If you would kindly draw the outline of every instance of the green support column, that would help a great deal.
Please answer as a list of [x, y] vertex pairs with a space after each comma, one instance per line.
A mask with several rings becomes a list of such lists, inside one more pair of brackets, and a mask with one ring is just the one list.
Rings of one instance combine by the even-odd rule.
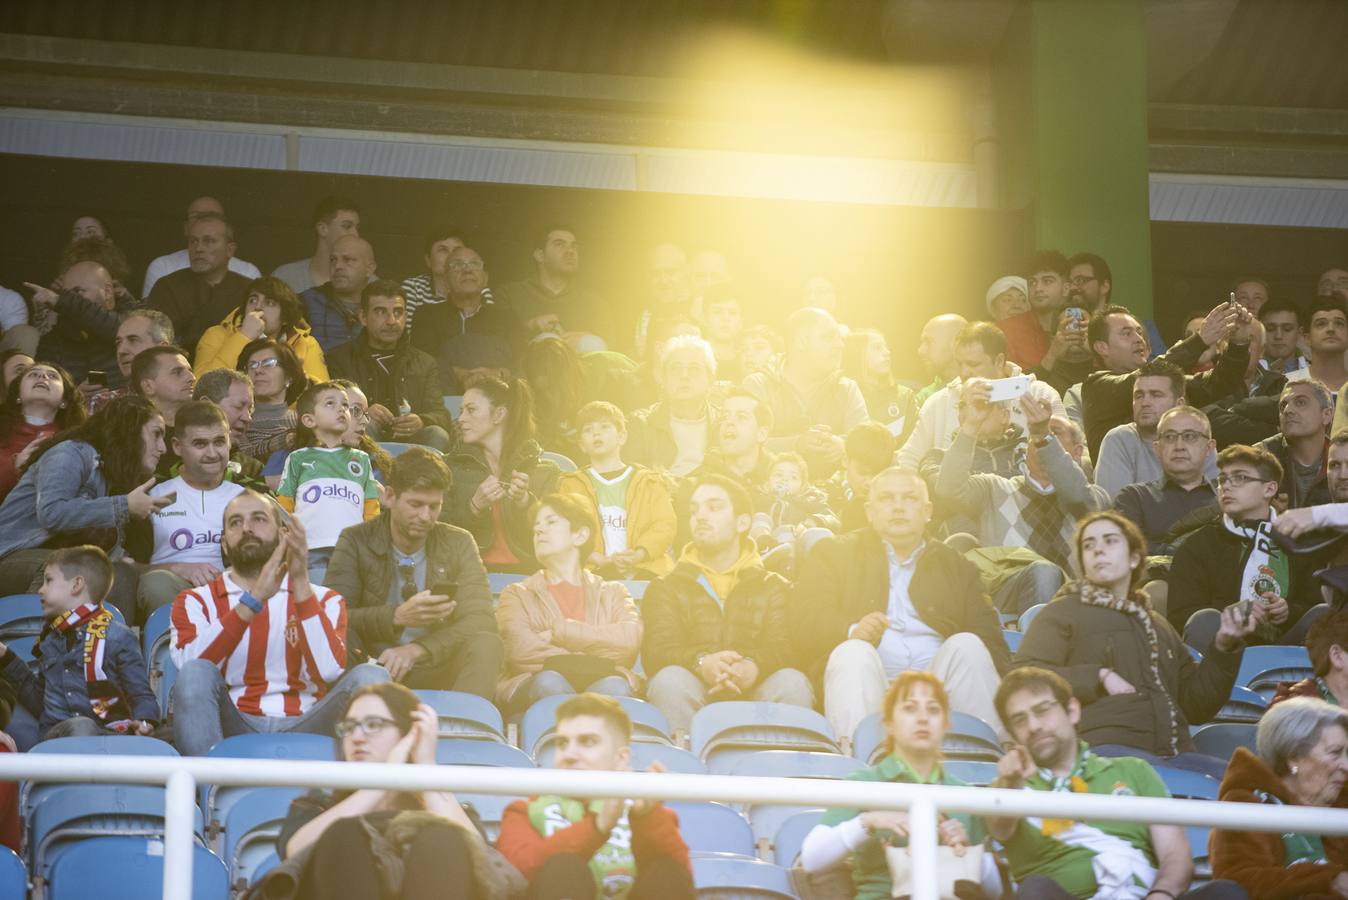
[[1004, 201], [1011, 205], [1029, 204], [1034, 246], [1073, 252], [1089, 250], [1106, 257], [1114, 273], [1114, 299], [1147, 319], [1153, 312], [1149, 214], [1147, 110], [1147, 49], [1144, 0], [1028, 0], [1014, 18], [998, 68], [999, 126], [1004, 139], [1006, 170]]

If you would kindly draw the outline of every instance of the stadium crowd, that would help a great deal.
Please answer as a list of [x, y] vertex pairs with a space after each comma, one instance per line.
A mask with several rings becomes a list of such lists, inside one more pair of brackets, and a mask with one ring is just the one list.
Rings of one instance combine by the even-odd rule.
[[[1348, 620], [1334, 571], [1348, 560], [1348, 411], [1335, 402], [1348, 377], [1348, 270], [1327, 269], [1314, 297], [1276, 297], [1259, 277], [1240, 277], [1169, 346], [1114, 293], [1110, 266], [1097, 254], [1041, 251], [987, 289], [985, 321], [945, 313], [923, 324], [913, 347], [930, 380], [900, 384], [878, 323], [843, 323], [827, 289], [771, 323], [751, 323], [724, 255], [663, 244], [650, 253], [649, 297], [626, 316], [583, 279], [581, 234], [559, 222], [536, 230], [532, 278], [498, 286], [467, 232], [448, 224], [424, 236], [424, 271], [391, 278], [362, 234], [358, 201], [326, 197], [313, 212], [314, 254], [263, 273], [238, 257], [235, 229], [218, 200], [200, 196], [186, 210], [184, 242], [136, 277], [103, 220], [78, 217], [56, 270], [0, 295], [0, 597], [39, 592], [46, 623], [29, 659], [0, 643], [0, 727], [22, 706], [43, 737], [151, 733], [196, 756], [232, 734], [302, 731], [337, 737], [342, 758], [434, 763], [434, 713], [405, 688], [475, 693], [511, 717], [560, 694], [558, 766], [610, 770], [630, 766], [631, 723], [613, 697], [646, 698], [681, 736], [704, 705], [735, 698], [819, 709], [840, 739], [880, 713], [888, 752], [855, 778], [959, 784], [942, 766], [942, 741], [954, 713], [986, 721], [1003, 748], [996, 786], [1167, 797], [1156, 767], [1191, 770], [1221, 781], [1222, 797], [1257, 803], [1336, 805], [1348, 771]], [[509, 807], [494, 850], [452, 795], [360, 791], [298, 800], [281, 838], [308, 896], [380, 896], [376, 857], [359, 822], [394, 820], [413, 830], [398, 871], [407, 896], [527, 892], [535, 897], [692, 895], [688, 856], [673, 812], [659, 804], [530, 797]], [[1196, 887], [1184, 829], [1154, 825], [948, 816], [939, 836], [987, 897], [1348, 897], [1347, 845], [1314, 835], [1213, 834], [1213, 883]], [[1308, 645], [1316, 676], [1285, 686], [1260, 725], [1258, 746], [1223, 758], [1195, 751], [1190, 728], [1214, 719], [1229, 699], [1247, 646]], [[908, 833], [903, 814], [831, 809], [805, 840], [799, 865], [808, 878], [850, 873], [855, 897], [890, 897], [892, 871], [882, 850]], [[135, 632], [171, 606], [172, 704], [160, 709]], [[519, 575], [494, 595], [487, 573]], [[18, 840], [12, 805], [0, 840]]]

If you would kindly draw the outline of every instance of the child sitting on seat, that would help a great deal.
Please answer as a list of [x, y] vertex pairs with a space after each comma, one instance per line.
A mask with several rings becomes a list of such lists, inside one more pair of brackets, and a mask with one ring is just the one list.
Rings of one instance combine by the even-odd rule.
[[578, 445], [590, 460], [587, 468], [562, 475], [557, 482], [557, 492], [583, 495], [590, 502], [601, 525], [599, 538], [587, 564], [605, 578], [654, 578], [668, 573], [674, 567], [670, 551], [676, 532], [676, 521], [669, 486], [660, 474], [644, 467], [622, 462], [621, 451], [627, 440], [626, 417], [613, 403], [598, 400], [584, 405], [577, 414]]
[[116, 733], [150, 735], [160, 714], [136, 636], [103, 603], [113, 583], [113, 567], [103, 550], [90, 544], [53, 551], [47, 560], [39, 596], [46, 621], [33, 648], [38, 672], [0, 642], [0, 676], [13, 685], [20, 701], [38, 720], [41, 739], [72, 736], [91, 736]]
[[810, 483], [807, 463], [799, 453], [785, 452], [773, 457], [765, 483], [761, 485], [750, 535], [764, 549], [765, 539], [768, 545], [791, 541], [809, 528], [822, 528], [837, 532], [839, 521], [829, 508], [827, 495]]

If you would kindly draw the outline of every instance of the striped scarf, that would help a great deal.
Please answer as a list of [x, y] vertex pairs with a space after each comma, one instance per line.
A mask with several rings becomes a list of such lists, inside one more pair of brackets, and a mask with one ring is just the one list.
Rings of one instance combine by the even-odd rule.
[[96, 719], [108, 727], [131, 719], [129, 704], [119, 686], [107, 674], [105, 668], [106, 636], [115, 616], [99, 603], [84, 603], [46, 624], [34, 645], [34, 656], [40, 659], [43, 639], [50, 633], [65, 635], [74, 632], [78, 637], [78, 629], [84, 626], [83, 649], [83, 663], [90, 709]]

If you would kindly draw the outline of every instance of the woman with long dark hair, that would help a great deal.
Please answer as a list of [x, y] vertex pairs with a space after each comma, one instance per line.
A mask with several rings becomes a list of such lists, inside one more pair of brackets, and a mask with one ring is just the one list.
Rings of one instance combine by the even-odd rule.
[[217, 368], [232, 368], [242, 351], [250, 342], [271, 339], [286, 344], [300, 361], [304, 373], [314, 382], [328, 381], [328, 372], [321, 347], [311, 335], [303, 304], [289, 286], [278, 278], [268, 276], [254, 280], [249, 286], [244, 304], [234, 310], [219, 324], [206, 330], [196, 348], [194, 370], [198, 376]]
[[464, 392], [459, 421], [461, 446], [446, 458], [453, 477], [444, 519], [470, 531], [477, 541], [484, 563], [489, 570], [529, 572], [536, 570], [532, 545], [532, 522], [528, 512], [538, 497], [552, 493], [560, 471], [553, 462], [541, 458], [541, 448], [534, 439], [533, 398], [527, 383], [517, 380], [508, 384], [496, 379], [483, 379]]
[[118, 563], [111, 601], [127, 614], [127, 622], [135, 621], [136, 570], [124, 562], [123, 541], [131, 518], [148, 518], [154, 511], [172, 503], [172, 497], [150, 497], [155, 470], [164, 451], [165, 420], [148, 400], [136, 395], [114, 399], [85, 422], [48, 438], [32, 452], [17, 484], [0, 506], [0, 596], [37, 589], [46, 555], [54, 548], [88, 543], [101, 547]]
[[239, 449], [256, 459], [267, 460], [274, 451], [288, 448], [290, 437], [298, 421], [292, 405], [310, 384], [300, 362], [288, 345], [270, 338], [262, 338], [248, 343], [239, 354], [233, 368], [246, 374], [252, 383], [254, 392], [254, 413]]
[[4, 498], [18, 481], [19, 471], [42, 442], [56, 433], [82, 423], [86, 417], [84, 404], [71, 376], [57, 364], [36, 363], [31, 365], [4, 390], [4, 403], [0, 407], [0, 501]]
[[857, 382], [862, 392], [871, 419], [884, 425], [892, 431], [901, 443], [911, 431], [916, 421], [918, 412], [913, 391], [895, 381], [891, 366], [891, 355], [885, 336], [876, 329], [865, 329], [852, 332], [845, 337], [842, 359], [843, 374]]

